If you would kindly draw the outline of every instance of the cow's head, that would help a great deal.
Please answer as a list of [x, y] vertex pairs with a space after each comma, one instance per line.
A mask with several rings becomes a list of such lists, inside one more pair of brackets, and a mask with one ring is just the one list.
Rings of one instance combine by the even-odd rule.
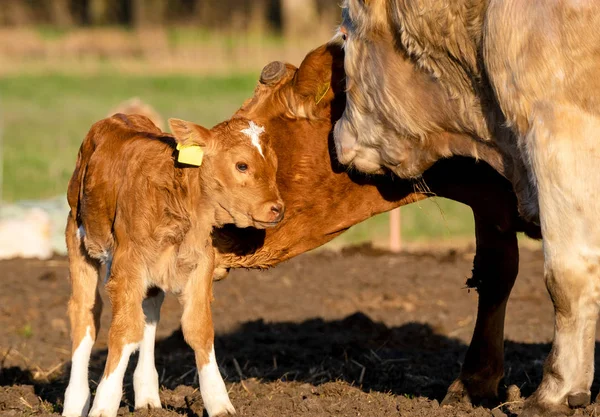
[[170, 119], [169, 124], [178, 144], [180, 161], [182, 156], [190, 155], [184, 162], [200, 166], [199, 173], [201, 177], [202, 192], [207, 197], [203, 200], [208, 201], [216, 208], [218, 223], [232, 223], [239, 227], [250, 227], [263, 228], [275, 226], [284, 216], [284, 206], [276, 182], [277, 158], [272, 148], [269, 133], [259, 124], [244, 118], [236, 118], [218, 125], [209, 130], [196, 124], [177, 119]]
[[[345, 66], [347, 86], [347, 98], [345, 111], [335, 129], [335, 144], [340, 162], [352, 165], [362, 171], [376, 173], [386, 167], [402, 177], [415, 177], [420, 175], [438, 159], [452, 155], [479, 156], [473, 139], [485, 138], [489, 133], [479, 105], [469, 88], [459, 91], [461, 83], [468, 84], [463, 74], [458, 71], [458, 65], [445, 67], [442, 78], [433, 60], [421, 59], [421, 55], [441, 53], [430, 50], [422, 50], [419, 41], [427, 42], [428, 33], [398, 29], [420, 22], [400, 21], [403, 17], [395, 8], [419, 8], [419, 2], [399, 2], [389, 7], [384, 0], [345, 0], [342, 11], [343, 21], [334, 40], [342, 43], [345, 51]], [[409, 38], [409, 33], [420, 33], [422, 38]], [[443, 82], [447, 79], [460, 80], [453, 84]], [[431, 62], [431, 67], [424, 67]]]
[[[243, 104], [234, 117], [259, 118], [266, 123], [273, 122], [277, 119], [285, 119], [287, 123], [293, 120], [302, 123], [316, 123], [324, 121], [331, 122], [340, 117], [344, 104], [345, 74], [343, 68], [343, 51], [339, 43], [325, 44], [310, 52], [305, 58], [299, 67], [278, 61], [272, 62], [264, 67], [261, 73], [260, 79], [252, 97]], [[301, 132], [295, 131], [296, 136]]]
[[[316, 179], [322, 171], [324, 176], [331, 172], [331, 167], [322, 166], [324, 158], [330, 160], [335, 171], [345, 171], [346, 167], [341, 166], [335, 156], [332, 132], [334, 124], [342, 114], [345, 104], [345, 75], [343, 67], [343, 51], [339, 43], [323, 45], [310, 52], [298, 67], [277, 61], [266, 65], [263, 70], [253, 96], [243, 104], [234, 117], [242, 117], [257, 121], [273, 134], [273, 145], [279, 160], [279, 165], [287, 168], [278, 172], [278, 176], [292, 177], [279, 179], [284, 183], [297, 180], [306, 182], [306, 178]], [[295, 196], [286, 196], [286, 190], [282, 188], [285, 201]], [[303, 175], [307, 170], [312, 170], [311, 175]]]

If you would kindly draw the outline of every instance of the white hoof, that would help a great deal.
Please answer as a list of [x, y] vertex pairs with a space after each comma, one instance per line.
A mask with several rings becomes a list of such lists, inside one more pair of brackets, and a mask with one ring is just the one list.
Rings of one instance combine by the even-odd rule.
[[89, 387], [86, 385], [73, 386], [69, 385], [66, 391], [62, 416], [67, 417], [86, 417], [90, 408], [91, 398]]
[[217, 364], [213, 347], [209, 355], [209, 362], [199, 370], [199, 382], [201, 394], [207, 414], [211, 417], [235, 415], [235, 410], [230, 401], [225, 384], [220, 374], [219, 369]]
[[113, 374], [107, 378], [103, 378], [98, 386], [92, 408], [89, 414], [89, 417], [116, 417], [120, 404], [122, 396], [122, 381], [115, 377], [115, 374]]
[[94, 406], [87, 417], [116, 417], [118, 412], [119, 406], [115, 407], [109, 405], [106, 407], [101, 406], [103, 405], [99, 405], [97, 408], [94, 404]]
[[154, 408], [162, 408], [159, 393], [158, 375], [154, 369], [154, 375], [146, 377], [140, 374], [134, 374], [134, 379], [135, 409]]
[[218, 398], [212, 397], [205, 400], [203, 395], [204, 406], [206, 410], [209, 417], [217, 417], [232, 416], [236, 414], [236, 412], [227, 395], [224, 397]]

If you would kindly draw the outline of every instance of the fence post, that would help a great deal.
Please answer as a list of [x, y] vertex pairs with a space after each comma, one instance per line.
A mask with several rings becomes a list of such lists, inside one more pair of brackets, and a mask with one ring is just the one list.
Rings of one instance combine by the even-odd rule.
[[3, 204], [3, 182], [4, 174], [3, 170], [4, 166], [4, 151], [3, 128], [3, 123], [4, 123], [2, 107], [2, 101], [0, 96], [0, 208]]
[[390, 211], [390, 219], [389, 224], [390, 228], [389, 233], [389, 250], [392, 252], [397, 253], [402, 250], [401, 227], [401, 217], [400, 208], [399, 207]]

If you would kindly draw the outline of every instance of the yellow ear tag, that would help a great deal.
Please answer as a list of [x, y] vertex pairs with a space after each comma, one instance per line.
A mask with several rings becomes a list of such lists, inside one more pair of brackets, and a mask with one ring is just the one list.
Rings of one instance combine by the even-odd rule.
[[329, 82], [322, 84], [317, 91], [315, 98], [315, 101], [317, 105], [325, 96], [329, 90], [330, 86]]
[[179, 151], [177, 161], [183, 164], [191, 165], [196, 166], [201, 166], [203, 159], [203, 149], [198, 145], [185, 145], [177, 144], [176, 149]]

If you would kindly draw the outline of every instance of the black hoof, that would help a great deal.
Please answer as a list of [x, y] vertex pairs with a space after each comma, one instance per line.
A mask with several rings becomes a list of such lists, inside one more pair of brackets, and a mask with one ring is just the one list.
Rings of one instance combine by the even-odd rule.
[[449, 405], [453, 405], [459, 403], [464, 403], [471, 404], [471, 399], [464, 385], [460, 380], [455, 380], [448, 389], [447, 393], [441, 403], [442, 406]]

